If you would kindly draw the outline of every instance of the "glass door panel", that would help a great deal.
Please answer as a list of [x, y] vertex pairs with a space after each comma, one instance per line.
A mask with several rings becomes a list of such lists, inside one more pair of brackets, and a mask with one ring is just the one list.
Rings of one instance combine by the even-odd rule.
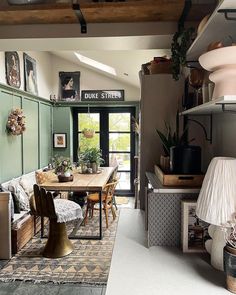
[[130, 159], [131, 155], [131, 113], [109, 113], [109, 165], [111, 166], [118, 165], [118, 175], [120, 176], [119, 183], [117, 189], [122, 190], [131, 190], [131, 163]]
[[[98, 113], [78, 113], [78, 133], [79, 151], [84, 151], [86, 147], [87, 148], [95, 147], [100, 148], [100, 114]], [[85, 129], [92, 129], [95, 131], [95, 135], [91, 138], [87, 138], [83, 135], [82, 131]]]
[[114, 132], [116, 133], [109, 133], [109, 151], [126, 151], [130, 152], [130, 134], [126, 133], [120, 133]]
[[109, 131], [125, 131], [130, 132], [130, 113], [109, 113]]
[[[134, 116], [134, 108], [130, 107], [94, 107], [88, 108], [82, 107], [80, 108], [74, 108], [73, 112], [74, 114], [74, 141], [73, 145], [74, 153], [74, 160], [77, 161], [78, 157], [78, 150], [84, 151], [83, 150], [88, 147], [96, 147], [102, 149], [102, 157], [104, 158], [105, 162], [104, 166], [114, 166], [118, 165], [118, 175], [120, 176], [119, 183], [117, 187], [118, 194], [129, 194], [133, 192], [134, 188], [133, 184], [134, 176], [134, 141], [135, 139], [134, 134], [131, 129], [131, 116]], [[86, 138], [82, 132], [85, 128], [95, 130], [95, 135], [91, 138]]]

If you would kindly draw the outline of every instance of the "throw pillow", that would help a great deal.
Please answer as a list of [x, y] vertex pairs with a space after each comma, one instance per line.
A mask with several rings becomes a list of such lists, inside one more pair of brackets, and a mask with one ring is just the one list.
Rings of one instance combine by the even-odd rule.
[[35, 171], [35, 175], [36, 181], [37, 184], [41, 184], [47, 181], [48, 179], [48, 173], [46, 172], [39, 171]]
[[27, 175], [23, 175], [20, 180], [19, 182], [20, 184], [23, 188], [28, 196], [29, 198], [30, 196], [33, 192], [33, 186], [36, 182], [35, 174], [33, 173], [31, 173]]

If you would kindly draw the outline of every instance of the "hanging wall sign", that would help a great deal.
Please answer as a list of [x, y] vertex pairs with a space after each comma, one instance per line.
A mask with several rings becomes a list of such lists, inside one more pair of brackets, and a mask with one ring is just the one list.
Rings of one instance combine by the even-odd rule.
[[83, 90], [81, 93], [81, 101], [124, 101], [124, 90]]

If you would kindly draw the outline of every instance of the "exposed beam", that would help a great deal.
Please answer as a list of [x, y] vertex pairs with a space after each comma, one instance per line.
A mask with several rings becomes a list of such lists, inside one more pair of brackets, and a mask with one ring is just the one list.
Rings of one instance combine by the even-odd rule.
[[[138, 0], [140, 1], [116, 2], [90, 3], [83, 1], [79, 1], [82, 14], [87, 23], [108, 23], [158, 21], [178, 21], [184, 6], [184, 0], [172, 0], [168, 1], [164, 0]], [[73, 9], [73, 4], [71, 3], [53, 3], [37, 5], [5, 5], [0, 4], [0, 25], [7, 24], [7, 25], [12, 24], [18, 25], [19, 24], [61, 24], [78, 23], [78, 19], [74, 10]]]

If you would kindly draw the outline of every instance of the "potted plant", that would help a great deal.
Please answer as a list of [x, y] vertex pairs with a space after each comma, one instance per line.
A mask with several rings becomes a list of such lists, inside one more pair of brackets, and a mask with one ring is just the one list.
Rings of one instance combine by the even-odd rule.
[[84, 128], [82, 131], [82, 135], [83, 133], [84, 137], [89, 138], [93, 138], [95, 134], [95, 131], [92, 129], [88, 128]]
[[185, 128], [181, 136], [179, 136], [179, 113], [177, 110], [176, 117], [176, 123], [175, 130], [176, 131], [172, 132], [171, 126], [165, 122], [165, 127], [166, 131], [165, 134], [159, 130], [155, 129], [159, 136], [162, 143], [164, 153], [165, 154], [160, 156], [160, 166], [165, 172], [169, 172], [170, 168], [170, 157], [171, 147], [176, 146], [182, 145], [186, 142], [187, 132], [187, 128]]
[[187, 51], [191, 42], [193, 33], [194, 33], [194, 28], [190, 28], [184, 29], [186, 28], [182, 27], [174, 34], [172, 41], [171, 48], [172, 71], [172, 73], [173, 79], [178, 80], [181, 73], [181, 66], [185, 66], [186, 64], [186, 57]]
[[86, 148], [84, 151], [79, 153], [79, 162], [81, 166], [82, 173], [86, 173], [88, 168], [90, 168], [92, 169], [92, 173], [97, 173], [99, 165], [103, 163], [104, 163], [104, 161], [102, 157], [102, 154], [100, 149], [95, 147], [90, 147], [92, 148]]
[[55, 174], [57, 174], [60, 183], [61, 182], [69, 181], [73, 180], [72, 169], [72, 164], [70, 158], [56, 155], [53, 159], [52, 157], [52, 162], [54, 169]]

